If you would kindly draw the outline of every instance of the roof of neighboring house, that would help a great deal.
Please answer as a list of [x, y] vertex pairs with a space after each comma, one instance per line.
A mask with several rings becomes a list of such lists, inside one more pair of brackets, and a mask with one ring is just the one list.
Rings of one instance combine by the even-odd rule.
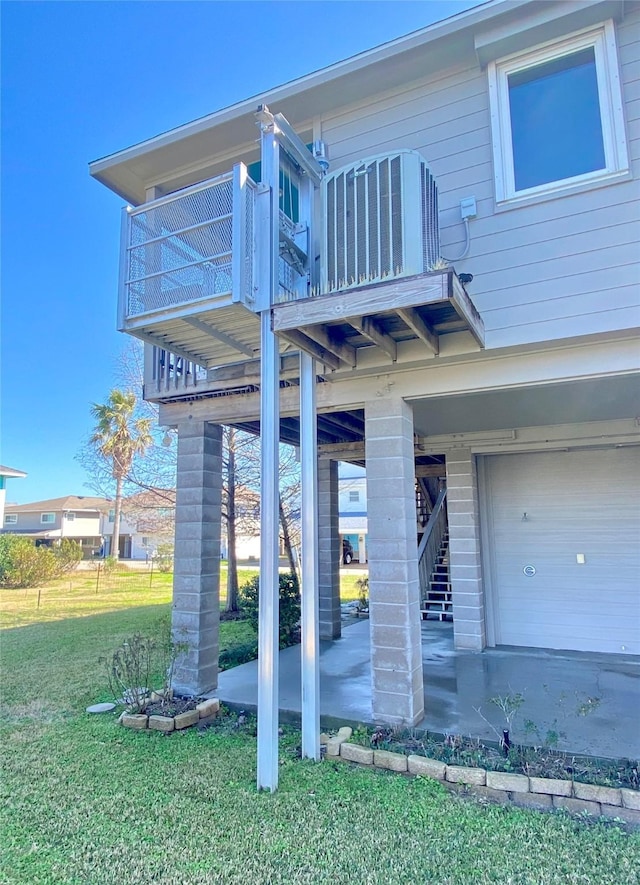
[[79, 511], [86, 510], [102, 512], [112, 506], [112, 502], [108, 498], [85, 496], [72, 496], [62, 497], [33, 502], [19, 505], [7, 505], [5, 509], [5, 513], [26, 512], [32, 512]]
[[126, 509], [132, 506], [143, 509], [152, 508], [168, 508], [175, 507], [176, 495], [176, 489], [149, 488], [130, 495], [123, 500], [123, 508]]
[[61, 529], [53, 529], [49, 530], [14, 528], [13, 527], [0, 530], [0, 534], [16, 534], [22, 536], [27, 536], [30, 538], [35, 538], [52, 539], [61, 537]]
[[23, 478], [27, 476], [27, 473], [16, 469], [0, 465], [0, 476], [9, 477]]

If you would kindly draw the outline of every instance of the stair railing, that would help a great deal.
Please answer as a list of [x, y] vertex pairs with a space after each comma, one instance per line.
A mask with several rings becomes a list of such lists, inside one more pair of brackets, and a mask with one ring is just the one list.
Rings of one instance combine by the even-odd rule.
[[447, 529], [447, 520], [445, 503], [447, 490], [443, 487], [439, 494], [426, 526], [418, 547], [418, 565], [421, 597], [424, 599], [429, 589], [431, 575], [434, 569], [444, 536]]

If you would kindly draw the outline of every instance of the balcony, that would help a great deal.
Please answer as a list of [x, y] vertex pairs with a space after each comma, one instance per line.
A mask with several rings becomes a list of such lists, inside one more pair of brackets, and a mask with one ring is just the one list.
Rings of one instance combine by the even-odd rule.
[[169, 196], [125, 211], [122, 234], [121, 278], [119, 304], [119, 329], [173, 354], [182, 360], [206, 368], [257, 356], [259, 349], [259, 324], [253, 308], [255, 253], [253, 231], [256, 184], [247, 176], [245, 166], [239, 165], [232, 172]]
[[[162, 401], [249, 386], [255, 389], [260, 373], [255, 369], [260, 355], [260, 326], [257, 308], [270, 302], [260, 290], [260, 269], [269, 259], [270, 237], [255, 234], [270, 229], [260, 189], [251, 179], [241, 163], [233, 171], [177, 193], [124, 212], [119, 313], [119, 329], [146, 341], [145, 374], [145, 398]], [[339, 285], [329, 292], [309, 288], [307, 225], [292, 222], [280, 207], [279, 286], [271, 305], [272, 328], [281, 342], [283, 379], [296, 382], [297, 368], [292, 368], [292, 348], [310, 353], [325, 373], [357, 367], [362, 360], [383, 367], [396, 362], [405, 342], [417, 341], [428, 358], [439, 353], [441, 335], [465, 331], [470, 333], [470, 347], [484, 347], [483, 322], [452, 267], [407, 275], [398, 270], [364, 276], [360, 284]], [[402, 230], [411, 230], [410, 218], [403, 223]], [[389, 224], [389, 244], [395, 234]], [[380, 246], [388, 245], [379, 232]]]

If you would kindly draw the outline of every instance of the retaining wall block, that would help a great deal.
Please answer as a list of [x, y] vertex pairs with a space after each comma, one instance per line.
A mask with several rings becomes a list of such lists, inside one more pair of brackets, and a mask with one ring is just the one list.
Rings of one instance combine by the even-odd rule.
[[622, 806], [622, 801], [620, 789], [602, 786], [574, 782], [574, 796], [580, 799], [594, 801], [613, 806]]
[[341, 744], [340, 749], [340, 756], [346, 760], [366, 765], [373, 765], [374, 753], [373, 749], [368, 748], [358, 745], [346, 742]]
[[211, 699], [208, 699], [200, 703], [196, 706], [196, 710], [199, 714], [199, 718], [214, 717], [219, 712], [220, 706], [220, 702], [216, 697]]
[[138, 730], [143, 730], [147, 728], [148, 724], [148, 716], [144, 714], [134, 714], [124, 713], [121, 717], [121, 723], [126, 727]]
[[525, 793], [529, 792], [529, 780], [528, 776], [519, 774], [501, 772], [487, 771], [486, 776], [486, 785], [494, 789], [507, 791], [517, 793]]
[[446, 771], [446, 780], [455, 783], [461, 783], [470, 785], [483, 786], [486, 784], [486, 770], [481, 768], [469, 768], [465, 767], [448, 765]]
[[605, 817], [618, 819], [635, 826], [640, 826], [640, 810], [636, 810], [617, 806], [610, 806], [602, 803], [601, 808], [601, 814]]
[[550, 810], [553, 806], [553, 795], [542, 793], [521, 793], [513, 792], [511, 800], [514, 805], [541, 810]]
[[178, 730], [184, 729], [197, 723], [200, 717], [198, 711], [194, 709], [179, 714], [174, 717], [175, 725], [175, 729]]
[[159, 715], [151, 715], [149, 718], [148, 725], [149, 729], [167, 733], [173, 731], [175, 727], [174, 717], [167, 717]]
[[626, 788], [622, 788], [620, 792], [621, 792], [622, 803], [625, 808], [640, 811], [640, 792], [638, 791]]
[[596, 816], [600, 816], [600, 804], [597, 802], [568, 797], [554, 796], [553, 803], [555, 808], [563, 808], [572, 813], [578, 814], [587, 813]]
[[377, 767], [398, 772], [407, 772], [407, 757], [403, 754], [395, 753], [383, 750], [374, 750], [374, 765]]
[[341, 745], [349, 740], [352, 735], [352, 728], [345, 726], [339, 729], [337, 734], [328, 738], [326, 745], [327, 747], [326, 755], [335, 757], [340, 755], [340, 749]]
[[466, 794], [474, 796], [479, 799], [497, 802], [503, 804], [508, 804], [509, 800], [509, 796], [506, 791], [492, 788], [486, 786], [472, 785], [465, 785], [457, 784], [456, 787], [460, 789], [462, 787], [460, 791]]
[[531, 776], [529, 779], [530, 783], [530, 790], [534, 793], [571, 797], [572, 793], [572, 782], [568, 780], [545, 778]]
[[443, 762], [416, 755], [409, 755], [407, 762], [408, 771], [412, 774], [418, 776], [427, 776], [439, 780], [445, 780], [447, 765]]

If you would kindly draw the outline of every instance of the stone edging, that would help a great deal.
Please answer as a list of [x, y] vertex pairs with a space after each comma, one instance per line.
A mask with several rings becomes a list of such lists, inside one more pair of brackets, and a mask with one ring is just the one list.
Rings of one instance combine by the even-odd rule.
[[119, 721], [124, 726], [136, 730], [151, 730], [169, 733], [175, 730], [181, 730], [197, 724], [207, 724], [217, 717], [220, 707], [219, 699], [208, 699], [198, 704], [195, 709], [178, 714], [173, 717], [154, 715], [123, 713]]
[[640, 827], [640, 792], [627, 788], [614, 788], [558, 779], [545, 778], [452, 765], [417, 755], [406, 755], [383, 750], [377, 750], [350, 743], [352, 728], [344, 727], [334, 736], [321, 735], [321, 742], [326, 745], [326, 757], [416, 776], [426, 776], [441, 781], [451, 789], [463, 791], [479, 798], [547, 810], [562, 808], [569, 812], [617, 819]]

